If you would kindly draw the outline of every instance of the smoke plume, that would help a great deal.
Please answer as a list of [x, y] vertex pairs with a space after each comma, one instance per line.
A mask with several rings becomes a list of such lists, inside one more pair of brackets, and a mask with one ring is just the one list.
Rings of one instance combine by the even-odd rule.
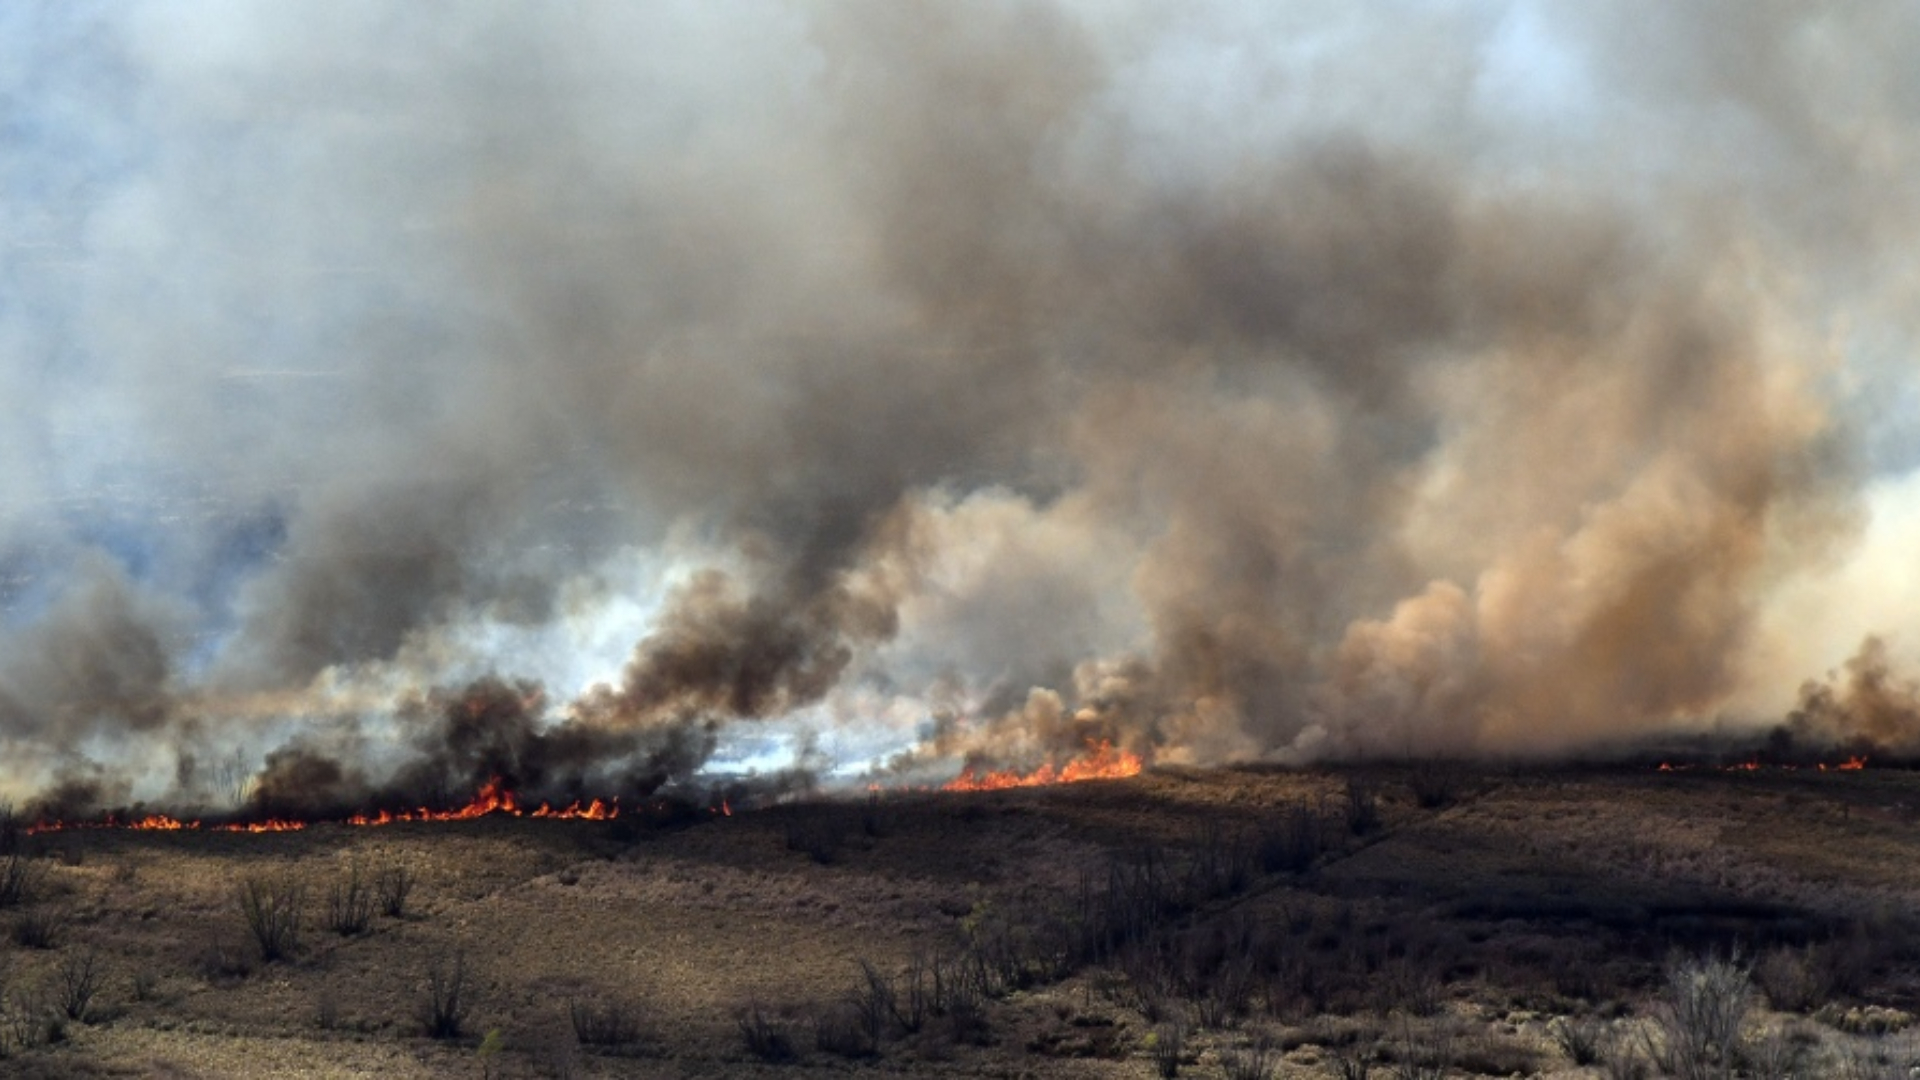
[[[713, 774], [942, 776], [969, 760], [1031, 767], [1106, 741], [1160, 761], [1582, 753], [1668, 732], [1780, 723], [1838, 739], [1910, 742], [1899, 625], [1847, 625], [1849, 590], [1893, 590], [1881, 553], [1912, 549], [1892, 508], [1920, 463], [1913, 370], [1920, 17], [1890, 1], [1819, 10], [1706, 1], [1606, 7], [1483, 0], [1373, 12], [1331, 3], [1145, 5], [1019, 0], [964, 4], [440, 5], [366, 0], [293, 14], [280, 5], [20, 6], [0, 16], [0, 275], [0, 796], [210, 802], [240, 794], [263, 813], [318, 813], [457, 797], [498, 776], [539, 797], [651, 793]], [[1883, 635], [1834, 682], [1798, 686], [1870, 634]], [[251, 780], [217, 783], [210, 764], [237, 760]]]

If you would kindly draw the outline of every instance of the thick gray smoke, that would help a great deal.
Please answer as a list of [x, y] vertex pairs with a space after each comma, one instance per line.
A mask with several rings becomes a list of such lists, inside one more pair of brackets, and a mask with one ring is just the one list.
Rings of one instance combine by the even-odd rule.
[[1892, 625], [1845, 625], [1853, 590], [1888, 591], [1879, 553], [1906, 549], [1890, 515], [1920, 463], [1910, 412], [1920, 127], [1920, 19], [1908, 5], [1420, 3], [1377, 14], [1344, 4], [736, 3], [678, 5], [429, 3], [9, 8], [0, 35], [0, 793], [101, 790], [214, 801], [216, 762], [246, 761], [260, 806], [304, 810], [457, 791], [495, 774], [559, 797], [597, 785], [646, 793], [709, 768], [952, 769], [963, 757], [1030, 766], [1104, 739], [1162, 760], [1581, 751], [1686, 727], [1779, 721], [1801, 680]]

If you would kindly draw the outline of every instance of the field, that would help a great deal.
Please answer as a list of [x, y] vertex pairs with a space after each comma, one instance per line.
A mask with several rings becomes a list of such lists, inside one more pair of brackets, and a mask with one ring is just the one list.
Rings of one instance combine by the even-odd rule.
[[1152, 770], [1132, 779], [972, 794], [901, 792], [604, 822], [485, 818], [253, 835], [82, 830], [6, 835], [0, 863], [0, 1074], [25, 1076], [770, 1077], [845, 1071], [967, 1076], [1905, 1076], [1920, 1050], [1904, 1031], [1920, 1008], [1920, 772], [1661, 772], [1645, 767], [1493, 770], [1450, 768]]

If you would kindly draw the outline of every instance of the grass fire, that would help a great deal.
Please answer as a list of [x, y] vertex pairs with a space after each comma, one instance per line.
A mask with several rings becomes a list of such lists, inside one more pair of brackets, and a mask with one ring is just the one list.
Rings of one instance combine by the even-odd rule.
[[14, 0], [0, 14], [0, 1075], [718, 1077], [839, 1072], [973, 1076], [1875, 1078], [1920, 1070], [1920, 851], [1920, 574], [1920, 18], [1904, 0], [1847, 3], [1225, 0], [715, 0], [681, 4]]

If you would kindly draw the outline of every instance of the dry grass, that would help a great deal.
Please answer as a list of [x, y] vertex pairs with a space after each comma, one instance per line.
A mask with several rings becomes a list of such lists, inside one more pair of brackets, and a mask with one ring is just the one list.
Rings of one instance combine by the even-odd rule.
[[[1037, 1076], [1386, 1075], [1481, 1067], [1556, 1075], [1606, 1075], [1645, 1056], [1673, 965], [1743, 951], [1758, 989], [1737, 1044], [1745, 1070], [1791, 1061], [1832, 1074], [1907, 1067], [1916, 992], [1910, 911], [1920, 897], [1920, 839], [1904, 808], [1920, 805], [1920, 777], [1895, 772], [1849, 776], [1667, 776], [1624, 770], [1444, 777], [1450, 798], [1428, 807], [1410, 773], [1167, 770], [1122, 782], [968, 796], [914, 795], [767, 810], [661, 829], [509, 820], [256, 836], [77, 833], [27, 838], [33, 888], [7, 917], [58, 913], [51, 948], [0, 945], [7, 1075], [351, 1076], [731, 1076], [848, 1066], [953, 1075], [1026, 1071]], [[258, 910], [343, 931], [303, 935], [265, 965], [241, 882], [259, 882]], [[460, 956], [457, 1023], [433, 1024], [435, 985], [444, 1004]]]

